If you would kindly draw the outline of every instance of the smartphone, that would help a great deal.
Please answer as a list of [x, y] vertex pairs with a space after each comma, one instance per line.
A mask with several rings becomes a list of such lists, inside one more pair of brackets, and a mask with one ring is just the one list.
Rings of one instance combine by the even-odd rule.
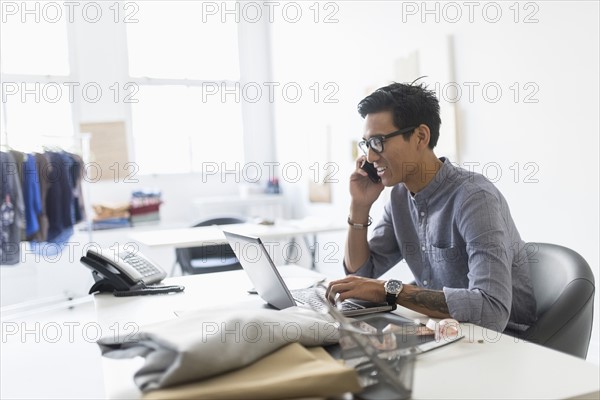
[[378, 176], [377, 171], [373, 164], [365, 160], [360, 168], [367, 172], [370, 179], [375, 183], [377, 183], [381, 182], [381, 178]]

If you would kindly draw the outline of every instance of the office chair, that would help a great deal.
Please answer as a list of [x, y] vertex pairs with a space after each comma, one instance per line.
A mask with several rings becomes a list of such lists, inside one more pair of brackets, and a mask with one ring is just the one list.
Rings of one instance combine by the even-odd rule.
[[594, 276], [590, 267], [583, 257], [571, 249], [557, 245], [544, 243], [530, 243], [534, 251], [529, 254], [529, 262], [537, 307], [537, 322], [526, 331], [518, 336], [529, 341], [572, 355], [585, 359], [590, 341], [593, 318], [593, 302], [595, 289]]
[[[176, 249], [176, 261], [180, 266], [184, 275], [199, 274], [226, 271], [241, 269], [242, 267], [229, 244], [225, 243], [221, 244], [207, 245], [196, 247]], [[242, 219], [233, 217], [227, 217], [223, 218], [214, 218], [203, 221], [194, 225], [194, 227], [198, 227], [216, 225], [224, 225], [242, 223], [246, 221]]]

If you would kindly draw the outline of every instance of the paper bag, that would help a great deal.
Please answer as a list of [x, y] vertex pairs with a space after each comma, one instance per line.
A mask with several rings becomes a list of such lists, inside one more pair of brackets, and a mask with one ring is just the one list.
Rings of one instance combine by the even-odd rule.
[[172, 399], [260, 399], [264, 400], [275, 399], [287, 399], [300, 397], [319, 396], [325, 397], [350, 392], [357, 392], [361, 390], [355, 370], [345, 366], [339, 361], [334, 360], [322, 347], [306, 348], [297, 343], [292, 343], [262, 358], [249, 366], [224, 374], [194, 383], [177, 386], [167, 389], [155, 390], [144, 393], [143, 400]]

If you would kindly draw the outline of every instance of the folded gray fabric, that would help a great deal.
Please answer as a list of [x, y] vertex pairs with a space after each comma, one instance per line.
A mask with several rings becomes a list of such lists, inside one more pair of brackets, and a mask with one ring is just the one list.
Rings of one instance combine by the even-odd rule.
[[186, 314], [179, 318], [143, 327], [136, 334], [118, 337], [107, 337], [100, 339], [98, 343], [104, 356], [117, 359], [128, 358], [139, 356], [145, 357], [145, 365], [133, 375], [135, 383], [143, 391], [152, 390], [199, 380], [245, 366], [289, 343], [298, 342], [306, 346], [314, 346], [336, 343], [339, 338], [337, 326], [329, 316], [302, 307], [293, 307], [281, 311], [271, 310], [204, 311]]

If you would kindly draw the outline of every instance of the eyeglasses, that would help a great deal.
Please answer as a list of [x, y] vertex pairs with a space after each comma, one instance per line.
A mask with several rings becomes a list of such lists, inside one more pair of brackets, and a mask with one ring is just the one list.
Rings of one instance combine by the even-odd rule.
[[382, 153], [384, 150], [384, 141], [395, 136], [403, 135], [412, 131], [418, 127], [414, 126], [413, 127], [409, 127], [390, 133], [386, 135], [376, 136], [371, 137], [367, 140], [363, 140], [358, 143], [359, 148], [362, 150], [365, 155], [367, 155], [369, 148], [378, 153]]

